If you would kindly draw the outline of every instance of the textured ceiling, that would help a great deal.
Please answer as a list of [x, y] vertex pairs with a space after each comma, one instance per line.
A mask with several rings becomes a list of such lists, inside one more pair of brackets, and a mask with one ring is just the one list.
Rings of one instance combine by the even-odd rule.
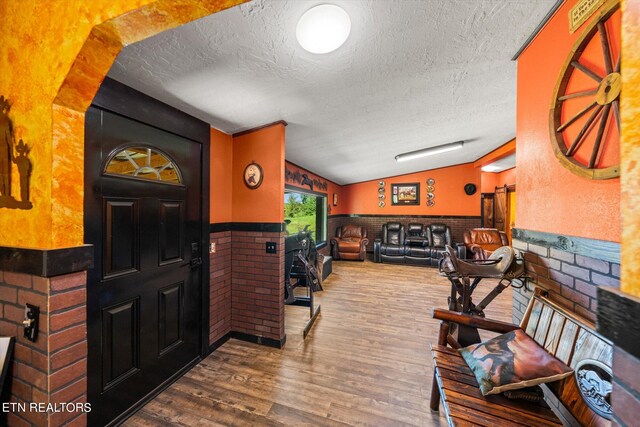
[[[304, 12], [321, 1], [267, 1], [257, 0], [205, 18], [127, 47], [123, 50], [109, 74], [113, 78], [204, 120], [224, 132], [232, 133], [279, 120], [288, 121], [286, 159], [341, 184], [350, 183], [430, 169], [472, 161], [515, 137], [516, 63], [509, 60], [553, 5], [554, 0], [376, 0], [372, 1], [338, 0], [330, 2], [344, 7], [352, 19], [352, 31], [346, 43], [336, 51], [323, 55], [314, 55], [303, 50], [294, 38], [297, 21]], [[402, 163], [395, 162], [394, 155], [458, 140], [467, 140], [462, 150]]]

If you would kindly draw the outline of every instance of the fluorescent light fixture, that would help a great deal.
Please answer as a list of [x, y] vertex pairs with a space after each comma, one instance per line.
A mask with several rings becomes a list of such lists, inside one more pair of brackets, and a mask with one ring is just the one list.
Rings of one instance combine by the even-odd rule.
[[319, 54], [323, 54], [331, 52], [339, 48], [347, 39], [350, 33], [351, 23], [349, 15], [341, 8], [335, 5], [323, 4], [314, 7], [305, 12], [300, 19], [297, 25], [296, 32], [296, 37], [300, 45], [306, 50], [312, 53]]
[[396, 161], [400, 162], [412, 160], [419, 158], [438, 154], [460, 149], [464, 146], [464, 141], [458, 141], [452, 143], [441, 145], [419, 150], [400, 154], [395, 157]]
[[487, 172], [497, 172], [501, 170], [502, 170], [502, 168], [498, 166], [496, 166], [489, 164], [491, 165], [486, 165], [481, 168], [482, 171]]

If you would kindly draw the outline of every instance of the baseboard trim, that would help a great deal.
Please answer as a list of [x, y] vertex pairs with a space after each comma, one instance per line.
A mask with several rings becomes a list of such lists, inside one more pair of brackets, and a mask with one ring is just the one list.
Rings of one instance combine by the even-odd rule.
[[209, 354], [210, 354], [227, 342], [231, 337], [231, 332], [229, 332], [209, 346]]
[[286, 342], [286, 335], [280, 340], [255, 335], [236, 331], [230, 332], [230, 337], [243, 341], [249, 342], [279, 349], [283, 348]]

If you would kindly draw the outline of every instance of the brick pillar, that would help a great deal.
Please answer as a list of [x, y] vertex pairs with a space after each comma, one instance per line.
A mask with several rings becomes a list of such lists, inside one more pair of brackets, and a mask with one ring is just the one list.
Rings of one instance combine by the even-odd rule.
[[[86, 271], [78, 271], [92, 266], [91, 247], [83, 247], [59, 250], [45, 251], [10, 248], [0, 248], [0, 335], [16, 337], [12, 365], [5, 385], [10, 389], [10, 411], [4, 414], [8, 426], [41, 426], [86, 425], [86, 414], [59, 404], [85, 404], [87, 388]], [[27, 303], [40, 307], [38, 338], [34, 342], [27, 340], [23, 334], [24, 310]], [[57, 410], [51, 411], [51, 405], [56, 405]]]
[[[240, 338], [278, 347], [282, 346], [285, 340], [284, 315], [284, 232], [251, 231], [233, 230], [232, 235], [232, 326], [233, 334]], [[268, 241], [276, 242], [277, 254], [266, 254], [265, 245]]]

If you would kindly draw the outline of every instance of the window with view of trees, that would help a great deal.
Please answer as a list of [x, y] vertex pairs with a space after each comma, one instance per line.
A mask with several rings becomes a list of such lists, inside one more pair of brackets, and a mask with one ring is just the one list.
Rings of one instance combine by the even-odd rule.
[[327, 221], [326, 209], [327, 203], [325, 195], [320, 195], [296, 191], [286, 190], [284, 197], [284, 211], [286, 230], [287, 234], [293, 234], [303, 230], [307, 227], [313, 232], [313, 237], [317, 243], [322, 243], [326, 241], [326, 219]]

